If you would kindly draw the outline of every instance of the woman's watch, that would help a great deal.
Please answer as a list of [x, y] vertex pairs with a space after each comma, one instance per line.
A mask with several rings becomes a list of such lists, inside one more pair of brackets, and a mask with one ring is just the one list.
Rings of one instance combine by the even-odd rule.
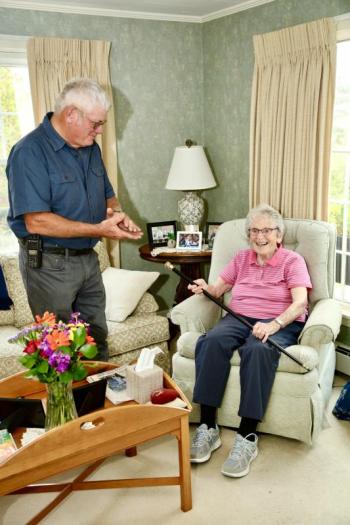
[[284, 326], [283, 322], [278, 318], [278, 317], [273, 320], [278, 324], [280, 328], [283, 328]]

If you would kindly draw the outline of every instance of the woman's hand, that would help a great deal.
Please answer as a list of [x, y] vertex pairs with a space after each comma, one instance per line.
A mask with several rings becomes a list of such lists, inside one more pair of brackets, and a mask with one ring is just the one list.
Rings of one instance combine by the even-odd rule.
[[203, 293], [203, 290], [207, 290], [208, 286], [208, 285], [204, 279], [198, 279], [193, 282], [197, 284], [189, 284], [187, 288], [195, 294], [199, 294]]
[[276, 333], [280, 328], [280, 327], [277, 322], [273, 320], [267, 323], [259, 322], [256, 323], [253, 328], [252, 333], [255, 337], [259, 339], [264, 343], [266, 342], [268, 337]]

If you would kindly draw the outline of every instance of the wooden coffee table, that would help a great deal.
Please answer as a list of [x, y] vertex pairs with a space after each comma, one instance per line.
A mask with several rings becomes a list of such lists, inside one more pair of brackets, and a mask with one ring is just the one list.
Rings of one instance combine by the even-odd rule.
[[[59, 492], [56, 498], [31, 520], [26, 525], [33, 525], [39, 522], [66, 497], [74, 490], [88, 490], [169, 485], [180, 485], [181, 510], [189, 511], [192, 507], [190, 462], [189, 457], [189, 426], [188, 417], [191, 410], [191, 405], [179, 388], [164, 371], [164, 386], [174, 388], [178, 391], [179, 396], [187, 405], [186, 409], [171, 408], [160, 405], [139, 405], [135, 401], [116, 406], [106, 400], [105, 408], [86, 415], [47, 432], [19, 450], [0, 465], [0, 495], [26, 493]], [[178, 442], [179, 476], [159, 477], [89, 481], [85, 479], [108, 457], [125, 449], [127, 456], [136, 455], [136, 446], [145, 442], [166, 435], [174, 435]], [[25, 378], [21, 372], [0, 381], [0, 397], [15, 397], [42, 398], [46, 396], [45, 385]], [[90, 465], [72, 481], [63, 483], [50, 483], [32, 484], [57, 474], [86, 464]], [[98, 363], [93, 369], [89, 373], [95, 373], [116, 367], [110, 363]], [[83, 423], [90, 421], [94, 424], [94, 428], [86, 430], [82, 428]], [[13, 433], [18, 445], [23, 429]], [[86, 381], [75, 383], [81, 385]]]

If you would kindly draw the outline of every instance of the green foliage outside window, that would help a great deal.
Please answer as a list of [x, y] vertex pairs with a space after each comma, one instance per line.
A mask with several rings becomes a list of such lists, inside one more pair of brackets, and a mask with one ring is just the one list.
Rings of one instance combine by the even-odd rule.
[[30, 107], [31, 103], [27, 68], [21, 67], [10, 67], [0, 66], [0, 253], [15, 249], [17, 244], [13, 235], [8, 227], [6, 219], [8, 211], [8, 201], [7, 180], [5, 170], [8, 156], [14, 144], [24, 135], [33, 128], [33, 120]]

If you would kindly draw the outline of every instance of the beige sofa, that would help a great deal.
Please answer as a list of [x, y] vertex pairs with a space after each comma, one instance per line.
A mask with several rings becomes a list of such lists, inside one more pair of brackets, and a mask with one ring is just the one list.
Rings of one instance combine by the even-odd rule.
[[[311, 443], [326, 423], [324, 417], [326, 405], [330, 397], [335, 366], [335, 355], [334, 342], [339, 331], [341, 323], [340, 305], [333, 299], [336, 229], [328, 223], [308, 220], [286, 219], [285, 248], [296, 250], [305, 258], [314, 288], [310, 295], [311, 313], [300, 337], [299, 344], [288, 348], [287, 350], [312, 370], [308, 372], [285, 356], [281, 356], [274, 384], [265, 417], [258, 427], [260, 431], [288, 437]], [[224, 312], [219, 307], [204, 296], [193, 296], [178, 305], [172, 310], [171, 318], [174, 323], [180, 326], [181, 335], [177, 343], [177, 351], [173, 358], [173, 377], [191, 401], [195, 377], [194, 349], [198, 336], [213, 327]], [[244, 229], [245, 219], [240, 219], [227, 222], [221, 225], [215, 238], [209, 282], [215, 281], [220, 271], [236, 251], [248, 247]], [[239, 367], [240, 361], [238, 352], [234, 352], [231, 362], [231, 370], [222, 404], [218, 411], [218, 424], [235, 428], [239, 423], [237, 412], [240, 398]], [[195, 405], [190, 419], [194, 422], [199, 422], [199, 406]], [[230, 294], [226, 294], [225, 303], [229, 301]]]
[[[156, 357], [156, 363], [169, 373], [170, 367], [170, 362], [168, 346], [169, 334], [169, 323], [167, 318], [157, 314], [158, 306], [153, 296], [146, 291], [133, 312], [122, 322], [115, 322], [107, 321], [108, 329], [108, 342], [110, 361], [120, 364], [128, 363], [137, 358], [142, 348], [147, 347], [159, 346], [164, 352]], [[0, 379], [23, 369], [17, 359], [22, 353], [22, 349], [19, 345], [9, 343], [8, 339], [25, 326], [33, 322], [33, 318], [27, 300], [25, 289], [20, 275], [17, 256], [1, 256], [0, 261], [9, 295], [14, 303], [10, 310], [0, 311]], [[102, 275], [105, 270], [110, 266], [110, 261], [102, 243], [99, 243], [97, 247]]]

